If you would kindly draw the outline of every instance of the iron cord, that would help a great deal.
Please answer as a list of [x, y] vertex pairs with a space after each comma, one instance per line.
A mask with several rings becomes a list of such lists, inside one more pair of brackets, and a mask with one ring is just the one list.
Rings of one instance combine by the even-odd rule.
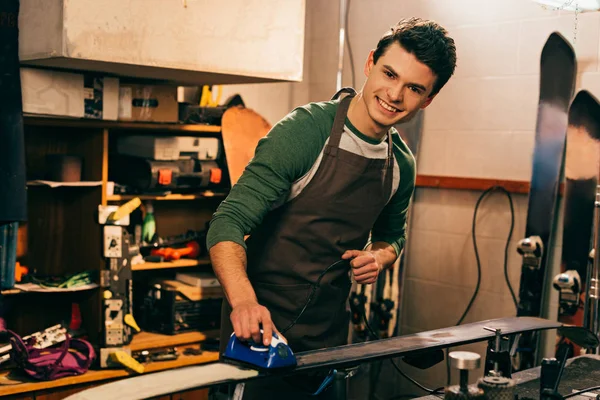
[[[334, 267], [341, 263], [349, 263], [349, 260], [338, 260], [326, 268], [319, 276], [316, 282], [312, 284], [312, 288], [302, 309], [291, 323], [280, 331], [283, 335], [296, 324], [299, 319], [303, 314], [309, 305], [323, 277]], [[402, 376], [421, 389], [427, 392], [427, 393], [436, 395], [445, 388], [441, 387], [436, 389], [430, 389], [417, 382], [405, 374], [396, 364], [393, 359], [390, 359], [391, 363]], [[374, 339], [378, 339], [378, 337], [368, 322], [364, 310], [362, 310], [362, 316], [368, 329], [370, 334], [372, 335]]]
[[319, 276], [316, 282], [311, 284], [311, 289], [306, 301], [302, 309], [290, 324], [280, 331], [282, 335], [283, 335], [297, 323], [299, 319], [303, 314], [309, 305], [317, 289], [320, 285], [322, 278], [333, 268], [337, 265], [341, 263], [349, 263], [349, 260], [338, 260], [326, 268]]
[[[424, 386], [413, 379], [404, 373], [398, 366], [392, 358], [389, 358], [390, 361], [399, 374], [409, 381], [413, 384], [429, 394], [437, 395], [442, 393], [440, 392], [444, 390], [444, 387], [440, 387], [435, 389], [431, 389]], [[372, 336], [374, 340], [378, 340], [379, 338], [376, 332], [372, 328], [369, 323], [364, 310], [362, 310], [362, 316], [366, 326], [369, 332]]]
[[[466, 308], [456, 324], [456, 326], [460, 325], [464, 320], [471, 308], [479, 292], [481, 280], [481, 263], [476, 238], [476, 229], [477, 213], [480, 205], [484, 198], [495, 191], [499, 191], [505, 194], [508, 200], [511, 214], [511, 222], [504, 252], [504, 274], [505, 280], [516, 308], [518, 307], [518, 303], [508, 275], [508, 250], [512, 236], [514, 227], [514, 207], [511, 194], [504, 187], [495, 185], [487, 189], [481, 194], [476, 203], [473, 216], [471, 232], [477, 268], [477, 282], [472, 296]], [[445, 349], [446, 357], [446, 362], [447, 384], [450, 385], [450, 380], [451, 376], [449, 359], [448, 357], [449, 349]]]

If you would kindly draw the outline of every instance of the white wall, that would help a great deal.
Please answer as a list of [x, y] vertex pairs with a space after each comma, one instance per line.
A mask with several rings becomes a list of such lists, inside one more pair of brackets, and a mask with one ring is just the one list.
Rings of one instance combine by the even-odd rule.
[[[458, 59], [457, 73], [425, 112], [425, 123], [418, 167], [418, 174], [490, 178], [529, 181], [539, 89], [539, 59], [544, 42], [552, 31], [558, 31], [574, 43], [575, 13], [545, 9], [529, 0], [411, 0], [400, 2], [377, 0], [352, 0], [350, 14], [350, 39], [353, 43], [355, 65], [362, 67], [365, 55], [385, 29], [402, 17], [417, 16], [433, 19], [445, 26], [456, 40]], [[472, 191], [417, 189], [407, 250], [407, 263], [401, 333], [410, 333], [453, 325], [464, 311], [476, 284], [476, 264], [471, 235], [474, 206], [481, 193]], [[481, 203], [477, 221], [477, 241], [482, 270], [482, 280], [479, 294], [465, 322], [515, 315], [515, 309], [503, 276], [504, 249], [510, 226], [509, 206], [506, 198], [498, 194]], [[600, 12], [578, 14], [575, 48], [579, 65], [577, 85], [600, 96], [600, 76], [598, 60], [600, 24]], [[508, 269], [513, 288], [518, 291], [521, 261], [516, 251], [516, 243], [524, 236], [528, 196], [517, 195], [513, 197], [515, 211], [515, 225], [508, 251]], [[424, 372], [402, 366], [422, 383], [435, 387], [443, 385], [446, 378], [445, 365]], [[379, 385], [380, 398], [403, 392], [420, 393], [417, 389], [387, 369], [388, 382], [399, 382], [395, 385]], [[559, 223], [554, 259], [552, 276], [558, 271], [561, 249], [561, 227]], [[555, 319], [558, 306], [556, 294], [553, 290], [548, 316]], [[485, 344], [466, 346], [484, 355]], [[552, 337], [547, 345], [547, 354], [551, 354]]]

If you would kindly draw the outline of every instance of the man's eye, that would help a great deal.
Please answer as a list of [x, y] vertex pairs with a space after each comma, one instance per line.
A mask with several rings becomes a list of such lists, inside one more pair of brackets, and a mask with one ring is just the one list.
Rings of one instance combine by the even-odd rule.
[[384, 73], [385, 73], [387, 77], [392, 78], [395, 76], [389, 71], [385, 71]]
[[421, 89], [417, 87], [413, 86], [412, 87], [411, 85], [410, 90], [418, 94], [421, 94]]

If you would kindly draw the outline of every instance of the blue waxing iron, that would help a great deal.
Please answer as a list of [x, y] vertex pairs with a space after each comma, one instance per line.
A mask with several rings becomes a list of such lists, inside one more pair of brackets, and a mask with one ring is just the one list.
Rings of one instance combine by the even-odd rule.
[[286, 342], [279, 338], [279, 336], [273, 331], [272, 339], [269, 346], [265, 346], [261, 343], [256, 343], [252, 340], [244, 341], [237, 338], [234, 332], [230, 337], [227, 347], [224, 352], [223, 357], [228, 359], [255, 366], [261, 369], [266, 369], [287, 368], [297, 366], [296, 358], [291, 349]]

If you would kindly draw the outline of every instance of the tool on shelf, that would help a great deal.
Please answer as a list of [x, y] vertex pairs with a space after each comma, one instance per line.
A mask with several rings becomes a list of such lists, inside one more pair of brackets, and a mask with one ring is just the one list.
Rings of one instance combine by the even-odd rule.
[[103, 227], [103, 255], [106, 261], [106, 269], [101, 272], [100, 285], [103, 289], [103, 320], [104, 324], [102, 346], [100, 350], [100, 366], [104, 368], [119, 366], [124, 366], [139, 373], [144, 372], [144, 367], [131, 356], [131, 350], [127, 345], [131, 342], [134, 332], [141, 331], [133, 316], [132, 305], [133, 282], [132, 278], [130, 244], [130, 237], [125, 227], [129, 225], [129, 215], [142, 204], [139, 198], [135, 198], [119, 207], [113, 206], [99, 206], [99, 222]]

